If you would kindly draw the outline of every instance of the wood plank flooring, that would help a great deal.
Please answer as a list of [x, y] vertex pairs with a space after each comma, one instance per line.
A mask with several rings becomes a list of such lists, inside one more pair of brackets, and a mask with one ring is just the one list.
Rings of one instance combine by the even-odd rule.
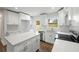
[[[53, 48], [53, 44], [45, 43], [47, 42], [40, 41], [40, 48], [38, 52], [51, 52], [52, 48]], [[6, 52], [6, 50], [7, 46], [3, 46], [0, 40], [0, 52]]]
[[6, 52], [6, 47], [8, 46], [3, 46], [2, 42], [0, 40], [0, 52]]
[[47, 42], [40, 41], [40, 50], [39, 48], [40, 52], [51, 52], [53, 47], [53, 44], [45, 43]]

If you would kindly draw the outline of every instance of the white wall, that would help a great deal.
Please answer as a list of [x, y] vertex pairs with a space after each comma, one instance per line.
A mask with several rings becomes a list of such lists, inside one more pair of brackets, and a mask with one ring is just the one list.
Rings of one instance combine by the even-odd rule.
[[5, 13], [4, 15], [4, 10], [1, 10], [0, 8], [0, 37], [3, 44], [4, 45], [6, 45], [6, 42], [4, 37], [5, 33], [5, 29], [4, 27], [5, 23], [4, 25], [5, 19], [4, 21], [5, 18], [4, 17]]
[[73, 8], [72, 9], [72, 17], [71, 24], [71, 28], [69, 29], [74, 30], [78, 32], [79, 32], [79, 7], [75, 7]]
[[0, 37], [2, 37], [3, 33], [3, 29], [4, 31], [3, 27], [4, 23], [2, 22], [4, 21], [3, 18], [3, 12], [4, 11], [0, 10]]
[[[2, 21], [2, 18], [0, 16], [0, 38], [1, 36], [1, 29], [2, 23], [1, 25]], [[1, 12], [0, 14], [1, 16]]]

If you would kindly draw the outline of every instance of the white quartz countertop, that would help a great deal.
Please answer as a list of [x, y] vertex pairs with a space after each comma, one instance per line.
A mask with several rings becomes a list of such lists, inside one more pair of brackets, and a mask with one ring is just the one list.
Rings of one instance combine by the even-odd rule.
[[79, 52], [79, 43], [76, 43], [68, 41], [57, 39], [56, 40], [54, 44], [54, 48], [53, 46], [52, 52]]
[[22, 42], [31, 38], [37, 35], [39, 35], [39, 33], [29, 32], [24, 32], [26, 33], [22, 33], [12, 34], [6, 37], [5, 37], [7, 41], [13, 45], [15, 45]]
[[68, 35], [72, 35], [72, 33], [70, 32], [62, 32], [58, 31], [57, 34], [61, 34]]

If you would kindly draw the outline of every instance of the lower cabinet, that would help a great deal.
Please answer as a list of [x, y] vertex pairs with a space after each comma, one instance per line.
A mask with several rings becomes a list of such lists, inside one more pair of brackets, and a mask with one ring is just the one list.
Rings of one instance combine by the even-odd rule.
[[37, 38], [32, 41], [34, 43], [33, 47], [33, 51], [34, 51], [40, 48], [40, 37], [35, 37]]
[[34, 52], [38, 49], [40, 48], [40, 36], [39, 35], [32, 38], [18, 44], [15, 45], [11, 45], [8, 41], [7, 46], [7, 51], [10, 52]]
[[24, 47], [24, 52], [33, 52], [33, 47], [34, 43], [31, 41], [26, 44], [28, 45]]
[[55, 34], [52, 32], [48, 33], [50, 32], [45, 32], [45, 42], [47, 42], [53, 44], [54, 44], [55, 38]]

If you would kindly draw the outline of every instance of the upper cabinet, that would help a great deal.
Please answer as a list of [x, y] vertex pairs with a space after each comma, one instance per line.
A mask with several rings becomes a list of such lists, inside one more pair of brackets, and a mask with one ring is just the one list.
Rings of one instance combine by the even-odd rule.
[[45, 15], [40, 15], [40, 19], [41, 25], [48, 25], [48, 18], [47, 14], [43, 14]]
[[40, 15], [40, 30], [47, 30], [48, 26], [48, 19], [47, 14], [42, 14], [44, 15]]
[[23, 20], [31, 20], [29, 15], [28, 15], [21, 13], [20, 14], [20, 19]]
[[62, 10], [58, 12], [59, 16], [58, 19], [59, 17], [58, 21], [58, 25], [60, 25], [58, 26], [65, 25], [65, 14], [64, 10]]
[[7, 24], [13, 24], [17, 25], [19, 22], [19, 17], [18, 13], [13, 12], [9, 11], [7, 11], [7, 17], [8, 15], [7, 20]]

